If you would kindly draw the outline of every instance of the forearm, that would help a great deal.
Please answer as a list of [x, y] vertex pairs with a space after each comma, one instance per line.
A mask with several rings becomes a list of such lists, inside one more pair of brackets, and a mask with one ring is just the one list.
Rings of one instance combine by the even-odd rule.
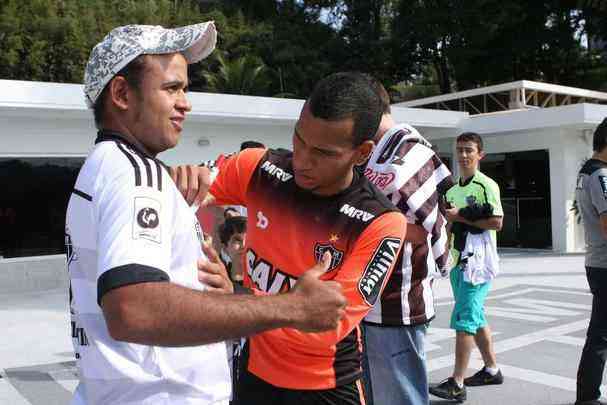
[[[182, 287], [172, 283], [143, 283], [124, 287], [109, 291], [103, 299], [102, 305], [110, 333], [115, 339], [139, 344], [163, 346], [195, 346], [254, 334], [273, 328], [294, 326], [299, 309], [292, 296], [284, 295], [258, 297], [250, 295], [230, 295], [197, 291]], [[120, 290], [137, 288], [136, 294]], [[127, 300], [120, 296], [126, 293], [130, 293]]]
[[314, 347], [326, 347], [334, 345], [338, 343], [351, 333], [354, 328], [361, 323], [370, 310], [370, 307], [363, 305], [349, 306], [346, 310], [346, 315], [339, 321], [338, 325], [334, 330], [323, 332], [314, 332], [316, 333], [305, 332], [289, 327], [272, 330], [265, 333], [281, 339], [287, 339], [294, 342], [298, 342], [303, 345]]
[[473, 221], [468, 220], [458, 215], [456, 222], [460, 222], [469, 225], [482, 229], [487, 230], [495, 230], [499, 231], [502, 227], [502, 217], [492, 217], [484, 219], [481, 219]]

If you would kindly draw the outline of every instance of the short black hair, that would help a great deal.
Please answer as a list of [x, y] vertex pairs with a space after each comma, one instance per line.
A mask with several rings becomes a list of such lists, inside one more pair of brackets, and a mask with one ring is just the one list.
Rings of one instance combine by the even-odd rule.
[[597, 152], [601, 152], [607, 145], [607, 116], [596, 129], [593, 136], [593, 151]]
[[[226, 207], [223, 213], [224, 219], [230, 217], [228, 214], [228, 212], [233, 212], [237, 214], [239, 214], [239, 211], [236, 209], [232, 207]], [[234, 216], [239, 216], [237, 215], [231, 215]]]
[[391, 114], [391, 102], [390, 97], [387, 91], [381, 82], [380, 82], [371, 75], [365, 75], [369, 81], [371, 86], [378, 95], [380, 99], [382, 111], [383, 114]]
[[472, 132], [465, 132], [461, 134], [456, 138], [456, 143], [459, 142], [472, 142], [476, 144], [479, 152], [483, 151], [483, 143], [482, 139], [478, 133]]
[[[140, 55], [129, 63], [114, 76], [122, 76], [133, 89], [140, 90], [146, 68], [146, 62], [145, 55]], [[106, 84], [106, 85], [98, 97], [93, 106], [93, 112], [95, 124], [98, 129], [101, 129], [105, 114], [105, 100], [109, 86], [113, 78]]]
[[311, 112], [314, 117], [330, 121], [338, 121], [349, 118], [353, 119], [354, 125], [352, 134], [354, 146], [358, 146], [364, 142], [373, 139], [379, 127], [382, 115], [382, 110], [380, 97], [374, 90], [367, 76], [357, 72], [339, 72], [326, 77], [317, 83], [307, 102]]
[[241, 143], [240, 147], [240, 151], [250, 148], [265, 148], [265, 145], [262, 143], [257, 141], [249, 140]]
[[219, 226], [218, 231], [219, 236], [220, 240], [223, 245], [227, 245], [230, 239], [234, 234], [239, 233], [245, 233], [247, 228], [247, 223], [246, 225], [247, 218], [243, 216], [236, 216], [227, 218], [224, 223]]

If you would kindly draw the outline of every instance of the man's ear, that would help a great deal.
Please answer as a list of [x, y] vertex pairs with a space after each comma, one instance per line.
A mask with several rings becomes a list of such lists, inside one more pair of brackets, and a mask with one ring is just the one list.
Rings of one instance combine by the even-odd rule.
[[480, 151], [479, 153], [480, 159], [479, 157], [479, 161], [483, 159], [486, 155], [484, 151]]
[[355, 165], [362, 165], [366, 163], [370, 157], [376, 144], [371, 140], [367, 140], [357, 147], [357, 152], [355, 158]]
[[121, 76], [115, 76], [111, 81], [108, 86], [109, 96], [109, 101], [118, 109], [123, 111], [128, 109], [129, 91], [129, 85], [125, 78]]

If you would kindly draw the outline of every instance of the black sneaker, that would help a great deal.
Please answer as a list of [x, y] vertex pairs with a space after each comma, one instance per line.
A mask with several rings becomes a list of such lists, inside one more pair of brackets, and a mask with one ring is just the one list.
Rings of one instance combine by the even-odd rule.
[[464, 386], [473, 386], [494, 385], [498, 385], [503, 383], [503, 376], [500, 369], [495, 375], [492, 375], [486, 371], [486, 367], [484, 367], [472, 376], [464, 379]]
[[453, 377], [449, 377], [449, 378], [440, 383], [436, 385], [430, 386], [429, 391], [431, 394], [441, 398], [461, 402], [465, 401], [467, 396], [465, 386], [459, 387], [455, 381]]

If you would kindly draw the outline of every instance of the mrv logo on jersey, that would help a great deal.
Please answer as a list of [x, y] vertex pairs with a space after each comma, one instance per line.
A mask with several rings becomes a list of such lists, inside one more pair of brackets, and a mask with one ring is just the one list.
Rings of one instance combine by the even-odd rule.
[[361, 210], [349, 205], [350, 204], [345, 204], [341, 207], [339, 212], [344, 214], [350, 217], [356, 219], [364, 221], [362, 222], [367, 222], [375, 217], [375, 215], [370, 213], [366, 211]]
[[268, 161], [267, 161], [262, 164], [261, 169], [262, 169], [267, 172], [272, 176], [276, 177], [277, 178], [283, 182], [286, 182], [290, 180], [293, 176], [293, 175], [287, 172]]
[[399, 248], [401, 244], [401, 240], [397, 238], [384, 238], [381, 242], [367, 266], [359, 282], [358, 288], [365, 301], [370, 305], [374, 305], [378, 297], [389, 270], [395, 262]]
[[133, 227], [133, 239], [144, 239], [158, 243], [161, 243], [161, 229], [160, 218], [161, 206], [160, 202], [152, 198], [146, 197], [136, 197], [134, 201], [134, 216]]

